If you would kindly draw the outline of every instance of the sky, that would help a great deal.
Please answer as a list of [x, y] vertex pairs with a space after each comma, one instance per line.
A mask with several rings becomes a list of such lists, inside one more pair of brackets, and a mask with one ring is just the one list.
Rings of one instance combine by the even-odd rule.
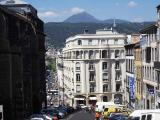
[[134, 22], [151, 21], [156, 21], [157, 16], [156, 15], [156, 7], [160, 4], [160, 0], [15, 0], [17, 4], [18, 3], [26, 3], [30, 4], [38, 10], [38, 16], [45, 22], [62, 22], [66, 19], [72, 15], [77, 14], [84, 11], [92, 15], [97, 18], [97, 19], [102, 20], [113, 18], [126, 20]]

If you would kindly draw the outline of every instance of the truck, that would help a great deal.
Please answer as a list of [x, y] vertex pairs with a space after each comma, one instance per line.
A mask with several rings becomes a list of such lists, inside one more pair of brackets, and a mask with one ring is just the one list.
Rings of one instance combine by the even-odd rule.
[[99, 112], [103, 112], [105, 108], [113, 107], [116, 108], [122, 108], [122, 110], [124, 106], [125, 108], [125, 106], [120, 104], [116, 104], [113, 102], [97, 102], [95, 107], [95, 111]]

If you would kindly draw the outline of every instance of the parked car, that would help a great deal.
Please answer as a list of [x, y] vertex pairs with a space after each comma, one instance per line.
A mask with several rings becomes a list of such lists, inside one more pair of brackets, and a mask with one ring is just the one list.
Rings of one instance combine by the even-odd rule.
[[34, 114], [30, 116], [29, 119], [30, 120], [52, 120], [51, 117], [41, 114]]
[[58, 120], [58, 113], [57, 109], [47, 108], [49, 109], [43, 109], [41, 110], [41, 114], [50, 115], [52, 118], [52, 120]]
[[62, 109], [58, 109], [57, 107], [58, 114], [58, 118], [62, 118], [63, 119], [66, 115], [65, 116], [65, 111]]
[[111, 114], [108, 118], [108, 120], [127, 120], [128, 118], [128, 117], [122, 114]]

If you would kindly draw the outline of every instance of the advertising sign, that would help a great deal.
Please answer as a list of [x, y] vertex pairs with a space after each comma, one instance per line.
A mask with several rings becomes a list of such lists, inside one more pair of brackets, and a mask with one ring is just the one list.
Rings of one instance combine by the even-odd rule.
[[133, 77], [129, 77], [129, 83], [130, 91], [129, 89], [130, 93], [130, 99], [135, 99], [134, 92], [134, 78]]

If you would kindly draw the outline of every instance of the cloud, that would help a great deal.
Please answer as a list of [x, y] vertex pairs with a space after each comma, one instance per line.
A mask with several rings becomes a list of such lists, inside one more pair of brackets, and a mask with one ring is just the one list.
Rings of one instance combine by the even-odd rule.
[[75, 7], [70, 10], [71, 12], [71, 13], [75, 14], [80, 13], [86, 11], [84, 9], [77, 7]]
[[141, 17], [135, 17], [133, 20], [133, 22], [143, 22], [145, 20]]
[[68, 10], [63, 11], [64, 14], [75, 14], [80, 13], [86, 11], [83, 9], [78, 7], [74, 7]]
[[53, 11], [46, 11], [44, 12], [39, 12], [38, 15], [40, 17], [44, 17], [42, 18], [47, 17], [55, 17], [59, 16], [59, 14]]
[[133, 1], [131, 1], [128, 3], [128, 7], [135, 7], [139, 4]]
[[15, 3], [16, 4], [26, 4], [28, 3], [23, 0], [0, 0], [0, 4], [5, 4], [10, 1]]
[[74, 7], [69, 9], [61, 11], [55, 10], [50, 10], [52, 9], [48, 10], [43, 10], [40, 12], [38, 14], [39, 17], [46, 22], [51, 21], [59, 21], [60, 22], [64, 20], [70, 16], [74, 14], [75, 14], [85, 11], [84, 9], [78, 7]]

